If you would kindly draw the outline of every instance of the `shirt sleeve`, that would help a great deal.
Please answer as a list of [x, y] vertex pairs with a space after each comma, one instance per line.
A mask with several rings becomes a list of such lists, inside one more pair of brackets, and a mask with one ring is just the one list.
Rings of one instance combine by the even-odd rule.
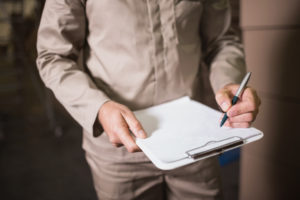
[[109, 100], [105, 93], [98, 89], [88, 74], [83, 69], [78, 66], [77, 62], [80, 50], [84, 47], [86, 35], [86, 21], [84, 4], [79, 0], [47, 0], [44, 8], [38, 33], [37, 46], [38, 55], [37, 60], [37, 66], [41, 77], [46, 86], [52, 90], [57, 98], [76, 121], [89, 133], [94, 135], [99, 135], [102, 131], [97, 120], [98, 112], [102, 104]]
[[231, 20], [231, 16], [230, 5], [228, 0], [209, 0], [204, 3], [203, 17], [202, 17], [200, 34], [203, 42], [202, 46], [203, 50], [204, 60], [210, 68], [210, 81], [213, 89], [215, 93], [220, 89], [226, 85], [231, 83], [235, 83], [239, 84], [246, 72], [246, 67], [243, 48], [238, 36], [231, 30], [229, 30]]

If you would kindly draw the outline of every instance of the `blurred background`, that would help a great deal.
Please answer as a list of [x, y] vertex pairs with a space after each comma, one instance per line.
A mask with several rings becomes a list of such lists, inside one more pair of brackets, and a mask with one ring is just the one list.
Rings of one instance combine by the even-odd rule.
[[[81, 129], [66, 112], [40, 80], [35, 64], [36, 52], [36, 34], [43, 5], [45, 0], [0, 0], [0, 199], [7, 200], [46, 200], [79, 199], [96, 200], [89, 168], [84, 158], [84, 153], [81, 147]], [[225, 200], [259, 200], [300, 199], [300, 195], [297, 190], [300, 184], [300, 160], [298, 144], [300, 148], [300, 130], [299, 127], [300, 119], [300, 0], [231, 0], [232, 6], [232, 25], [240, 34], [245, 47], [246, 59], [248, 70], [253, 72], [250, 83], [252, 87], [256, 88], [262, 100], [260, 112], [254, 126], [264, 132], [265, 137], [261, 140], [243, 148], [225, 153], [219, 157], [222, 173]], [[207, 68], [201, 65], [202, 74], [199, 81], [204, 90], [210, 91], [210, 95], [196, 98], [211, 106], [216, 106], [210, 86], [207, 81]]]

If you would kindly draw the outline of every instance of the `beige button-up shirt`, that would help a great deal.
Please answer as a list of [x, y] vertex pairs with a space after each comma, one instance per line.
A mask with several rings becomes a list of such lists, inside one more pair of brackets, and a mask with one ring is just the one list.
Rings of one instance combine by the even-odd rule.
[[[227, 0], [47, 0], [45, 6], [40, 25], [37, 44], [38, 54], [37, 63], [40, 74], [47, 87], [51, 89], [58, 99], [88, 134], [99, 134], [94, 126], [99, 108], [106, 101], [110, 99], [126, 105], [133, 110], [144, 108], [165, 102], [186, 95], [191, 95], [192, 84], [195, 79], [200, 62], [204, 60], [210, 68], [210, 79], [215, 92], [228, 83], [238, 83], [245, 72], [243, 51], [235, 35], [226, 34], [230, 24], [230, 8]], [[76, 64], [81, 50], [85, 53], [83, 57], [84, 64], [83, 68]]]

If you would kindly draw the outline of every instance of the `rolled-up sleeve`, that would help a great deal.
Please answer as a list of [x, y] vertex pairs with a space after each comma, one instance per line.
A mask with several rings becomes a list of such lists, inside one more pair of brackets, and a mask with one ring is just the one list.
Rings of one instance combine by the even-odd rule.
[[99, 90], [87, 73], [80, 68], [77, 63], [79, 53], [85, 44], [86, 30], [86, 24], [85, 9], [83, 3], [79, 0], [47, 0], [44, 9], [38, 33], [37, 46], [38, 53], [37, 62], [37, 66], [41, 77], [46, 86], [52, 90], [57, 98], [71, 115], [87, 132], [95, 135], [99, 134], [97, 119], [97, 114], [102, 104], [110, 99], [100, 90]]
[[213, 89], [215, 93], [220, 89], [226, 85], [232, 83], [239, 83], [242, 79], [246, 72], [246, 67], [244, 55], [243, 47], [238, 37], [233, 31], [229, 30], [230, 26], [231, 19], [230, 6], [228, 0], [211, 0], [209, 1], [205, 1], [200, 33], [202, 38], [203, 44], [204, 59], [206, 63], [210, 68], [210, 81]]

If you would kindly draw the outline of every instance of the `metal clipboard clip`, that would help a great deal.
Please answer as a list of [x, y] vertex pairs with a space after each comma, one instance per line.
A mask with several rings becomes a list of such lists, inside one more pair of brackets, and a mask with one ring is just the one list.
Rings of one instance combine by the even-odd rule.
[[[229, 150], [239, 147], [250, 142], [248, 141], [258, 136], [262, 136], [262, 132], [257, 134], [246, 137], [234, 136], [219, 140], [208, 141], [207, 143], [203, 145], [189, 150], [184, 152], [185, 156], [182, 157], [178, 159], [170, 161], [163, 161], [164, 163], [169, 164], [173, 163], [180, 162], [186, 159], [191, 159], [195, 161], [198, 160], [217, 155]], [[224, 143], [215, 147], [209, 148], [210, 145], [218, 144], [219, 143]], [[206, 151], [202, 149], [206, 147]]]
[[[202, 158], [207, 156], [220, 154], [235, 147], [240, 146], [244, 144], [244, 139], [238, 136], [234, 136], [222, 140], [214, 141], [210, 141], [203, 145], [199, 147], [189, 150], [185, 152], [187, 154], [188, 158], [197, 159]], [[214, 148], [199, 152], [199, 150], [212, 144], [224, 142], [228, 140], [232, 140], [233, 139], [238, 139], [231, 142], [229, 142], [220, 146], [218, 146]]]

